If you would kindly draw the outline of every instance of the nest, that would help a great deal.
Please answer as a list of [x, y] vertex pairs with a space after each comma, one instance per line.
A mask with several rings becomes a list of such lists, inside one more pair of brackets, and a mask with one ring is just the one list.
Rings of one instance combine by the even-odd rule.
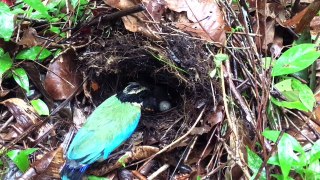
[[[98, 36], [80, 55], [81, 64], [80, 68], [89, 78], [90, 83], [98, 83], [103, 91], [92, 92], [93, 100], [94, 104], [99, 104], [110, 95], [126, 86], [128, 82], [139, 82], [148, 86], [159, 86], [169, 94], [169, 100], [172, 104], [172, 108], [163, 112], [143, 113], [137, 133], [143, 131], [143, 140], [144, 144], [164, 147], [187, 132], [189, 128], [193, 125], [201, 110], [206, 106], [206, 111], [214, 111], [221, 98], [218, 96], [220, 89], [216, 82], [209, 76], [209, 72], [215, 68], [210, 54], [202, 41], [186, 38], [186, 36], [170, 36], [164, 37], [165, 41], [153, 41], [137, 34], [129, 33], [120, 30], [111, 32], [114, 34], [109, 37]], [[216, 94], [214, 98], [212, 94]]]

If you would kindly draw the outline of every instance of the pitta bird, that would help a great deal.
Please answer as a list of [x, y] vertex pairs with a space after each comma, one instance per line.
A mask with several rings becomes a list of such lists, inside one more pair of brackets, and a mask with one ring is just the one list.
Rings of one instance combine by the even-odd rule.
[[110, 97], [97, 107], [77, 133], [69, 146], [67, 153], [67, 161], [61, 173], [63, 180], [80, 180], [83, 176], [90, 165], [98, 161], [107, 159], [111, 152], [112, 152], [132, 135], [138, 124], [141, 116], [141, 107], [145, 98], [147, 97], [150, 91], [149, 89], [135, 82], [128, 85], [124, 90]]

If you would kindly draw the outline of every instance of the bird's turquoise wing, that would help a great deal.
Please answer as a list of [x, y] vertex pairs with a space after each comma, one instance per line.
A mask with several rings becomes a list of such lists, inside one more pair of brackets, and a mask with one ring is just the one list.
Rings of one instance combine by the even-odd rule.
[[98, 160], [102, 159], [106, 159], [109, 155], [115, 149], [131, 136], [138, 124], [141, 114], [140, 107], [134, 105], [130, 103], [122, 103], [116, 96], [112, 96], [109, 98], [99, 106], [95, 110], [88, 118], [86, 123], [84, 125], [78, 132], [71, 143], [67, 153], [68, 159], [77, 161], [82, 164], [90, 164]]

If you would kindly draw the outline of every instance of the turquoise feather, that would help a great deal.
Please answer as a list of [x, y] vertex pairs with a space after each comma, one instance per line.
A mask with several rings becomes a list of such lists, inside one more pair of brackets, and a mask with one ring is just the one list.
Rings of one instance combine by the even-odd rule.
[[[107, 159], [110, 154], [114, 150], [130, 137], [138, 125], [141, 114], [141, 108], [139, 104], [137, 104], [142, 102], [135, 103], [135, 101], [142, 101], [142, 96], [135, 96], [135, 91], [140, 89], [135, 89], [130, 92], [126, 89], [124, 89], [122, 98], [135, 98], [135, 100], [124, 101], [116, 95], [111, 96], [95, 109], [93, 113], [88, 117], [86, 122], [80, 130], [79, 130], [71, 143], [67, 152], [67, 162], [62, 172], [62, 179], [80, 179], [90, 164], [94, 163], [94, 162]], [[143, 91], [137, 91], [137, 93], [141, 93]], [[140, 88], [143, 87], [138, 84]]]
[[67, 158], [73, 160], [79, 160], [79, 163], [84, 164], [90, 164], [98, 160], [102, 159], [106, 159], [112, 151], [116, 149], [124, 140], [128, 139], [133, 132], [137, 126], [140, 118], [141, 112], [141, 108], [130, 103], [126, 102], [123, 103], [114, 95], [101, 104], [88, 118], [86, 123], [84, 125], [78, 132], [71, 144], [68, 150], [67, 154]]

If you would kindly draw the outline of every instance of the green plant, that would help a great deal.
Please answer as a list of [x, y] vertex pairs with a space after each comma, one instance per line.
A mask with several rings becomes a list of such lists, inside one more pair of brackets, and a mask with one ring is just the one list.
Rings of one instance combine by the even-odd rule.
[[90, 175], [92, 176], [88, 176], [88, 180], [109, 180], [109, 178], [101, 177], [94, 176]]
[[0, 38], [2, 38], [6, 41], [10, 40], [11, 37], [13, 33], [14, 29], [14, 15], [11, 11], [9, 7], [5, 4], [1, 2], [0, 3], [0, 27], [1, 31], [0, 32]]
[[316, 46], [315, 44], [301, 44], [294, 46], [289, 49], [282, 54], [277, 60], [272, 70], [272, 76], [277, 76], [291, 74], [302, 70], [310, 66], [320, 55], [320, 51], [317, 51]]
[[[14, 79], [20, 87], [21, 86], [28, 94], [29, 92], [29, 79], [26, 72], [23, 68], [18, 67], [14, 67], [13, 61], [14, 62], [8, 53], [3, 53], [3, 49], [0, 48], [0, 84], [6, 75], [9, 77], [11, 73]], [[39, 56], [40, 58], [47, 57], [49, 53], [46, 51], [42, 53], [46, 53], [48, 54], [42, 55], [41, 48], [30, 48], [32, 49], [22, 51], [17, 55], [19, 59], [20, 58], [24, 60], [33, 60], [37, 59], [35, 57]], [[50, 54], [52, 53], [49, 50]], [[26, 53], [27, 54], [29, 55], [27, 57]], [[29, 56], [29, 59], [25, 59], [28, 58]], [[1, 88], [1, 83], [0, 86]]]
[[320, 51], [316, 50], [316, 45], [312, 44], [300, 44], [290, 48], [286, 51], [275, 61], [273, 66], [271, 75], [274, 77], [282, 76], [278, 79], [283, 79], [274, 86], [286, 99], [282, 101], [278, 100], [275, 98], [271, 98], [271, 100], [275, 105], [291, 109], [296, 109], [304, 111], [312, 111], [315, 103], [315, 99], [312, 90], [306, 85], [302, 83], [298, 80], [294, 78], [289, 78], [284, 75], [296, 73], [310, 66], [320, 55]]
[[[277, 179], [294, 179], [290, 176], [290, 172], [294, 171], [300, 175], [304, 179], [320, 179], [320, 166], [319, 162], [320, 158], [320, 140], [314, 143], [309, 151], [307, 147], [302, 147], [297, 140], [293, 137], [284, 132], [277, 145], [277, 151], [275, 155], [270, 158], [267, 162], [267, 164], [276, 166], [280, 167], [282, 174], [272, 174], [273, 177]], [[257, 154], [252, 151], [247, 147], [248, 161], [249, 168], [254, 172], [253, 178], [255, 177], [263, 161]], [[276, 143], [278, 138], [280, 134], [280, 131], [268, 130], [263, 131], [263, 136], [274, 143]], [[264, 171], [263, 169], [260, 179], [266, 179], [265, 169]]]
[[242, 26], [237, 26], [234, 28], [232, 28], [232, 32], [240, 32], [244, 31], [244, 27]]
[[217, 53], [214, 57], [213, 62], [214, 60], [215, 66], [215, 67], [209, 74], [210, 77], [213, 78], [218, 74], [219, 76], [220, 74], [221, 70], [220, 72], [221, 66], [223, 61], [225, 61], [229, 59], [228, 55], [223, 53]]
[[125, 161], [128, 157], [128, 155], [125, 155], [121, 157], [118, 161], [123, 167], [126, 167]]
[[33, 106], [35, 110], [39, 115], [43, 115], [48, 116], [49, 114], [49, 110], [47, 105], [40, 99], [35, 99], [37, 100], [31, 100], [30, 102], [32, 106]]
[[274, 98], [271, 98], [271, 101], [278, 106], [285, 107], [291, 109], [298, 109], [304, 111], [312, 111], [313, 107], [315, 103], [315, 99], [313, 93], [309, 87], [308, 86], [293, 78], [287, 78], [274, 85], [277, 89], [286, 99], [286, 101], [280, 101]]
[[7, 155], [14, 163], [19, 169], [20, 171], [25, 172], [29, 169], [30, 165], [29, 159], [28, 158], [30, 154], [34, 153], [37, 149], [35, 148], [28, 148], [30, 149], [22, 150], [12, 150], [8, 152], [7, 151]]
[[[67, 18], [66, 14], [60, 10], [66, 7], [65, 1], [61, 0], [57, 0], [51, 1], [45, 5], [39, 0], [21, 0], [16, 2], [16, 6], [10, 8], [7, 4], [0, 2], [0, 29], [1, 27], [0, 37], [6, 41], [10, 40], [14, 33], [15, 28], [14, 25], [19, 23], [19, 19], [14, 19], [14, 15], [22, 15], [27, 18], [34, 20], [45, 22], [47, 24], [46, 28], [43, 32], [49, 31], [57, 34], [62, 37], [65, 37], [65, 33], [61, 32], [59, 27], [56, 25], [52, 25], [53, 22], [65, 22], [71, 18], [75, 22], [77, 18], [74, 18], [74, 16]], [[20, 50], [15, 56], [15, 59], [12, 58], [9, 53], [0, 48], [0, 88], [2, 88], [1, 84], [5, 78], [13, 77], [17, 84], [25, 90], [28, 95], [30, 91], [29, 88], [29, 81], [27, 72], [23, 68], [19, 67], [19, 61], [37, 61], [40, 63], [49, 57], [52, 56], [52, 52], [45, 48], [40, 46], [34, 46], [29, 48]], [[84, 7], [88, 2], [88, 0], [72, 0], [71, 4], [76, 11], [76, 14], [80, 16], [84, 13]]]

